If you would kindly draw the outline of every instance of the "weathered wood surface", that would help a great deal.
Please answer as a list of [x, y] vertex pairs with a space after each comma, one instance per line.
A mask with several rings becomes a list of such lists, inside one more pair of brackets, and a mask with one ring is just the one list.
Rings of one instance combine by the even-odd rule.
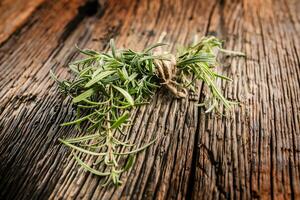
[[[0, 142], [0, 199], [166, 199], [300, 199], [300, 42], [300, 2], [296, 0], [265, 0], [221, 1], [212, 0], [202, 1], [160, 1], [156, 0], [128, 1], [114, 0], [110, 1], [62, 0], [44, 1], [40, 0], [14, 1], [5, 0], [0, 5]], [[162, 31], [167, 31], [166, 42], [173, 44], [188, 44], [196, 34], [200, 35], [211, 34], [226, 40], [226, 48], [243, 51], [247, 54], [247, 59], [224, 58], [225, 66], [219, 70], [234, 79], [231, 83], [219, 82], [227, 97], [242, 102], [242, 107], [236, 107], [228, 118], [204, 113], [202, 109], [193, 106], [194, 102], [186, 100], [177, 100], [161, 91], [155, 97], [150, 105], [138, 109], [135, 114], [134, 125], [130, 131], [130, 137], [140, 144], [150, 140], [154, 136], [162, 136], [161, 140], [139, 155], [134, 168], [122, 176], [124, 183], [120, 188], [103, 188], [99, 183], [99, 178], [83, 171], [71, 158], [69, 150], [59, 143], [57, 139], [81, 134], [70, 127], [60, 127], [59, 124], [74, 118], [70, 102], [59, 94], [48, 73], [51, 68], [55, 70], [61, 78], [71, 77], [65, 64], [78, 56], [73, 45], [101, 50], [105, 49], [110, 38], [115, 38], [118, 46], [140, 49], [157, 40]], [[205, 94], [205, 89], [199, 82], [198, 99], [202, 99]]]
[[20, 27], [23, 25], [32, 14], [35, 10], [44, 0], [34, 0], [36, 1], [30, 0], [32, 1], [17, 0], [13, 1], [9, 0], [2, 0], [0, 3], [0, 17], [1, 21], [0, 26], [0, 43], [4, 42], [11, 35]]

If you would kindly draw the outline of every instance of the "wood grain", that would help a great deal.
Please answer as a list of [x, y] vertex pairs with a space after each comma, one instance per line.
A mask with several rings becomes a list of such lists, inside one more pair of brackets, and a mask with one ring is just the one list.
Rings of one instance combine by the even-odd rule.
[[31, 15], [36, 9], [36, 8], [44, 2], [44, 0], [25, 0], [27, 1], [19, 0], [12, 1], [10, 0], [2, 0], [0, 3], [0, 17], [1, 21], [0, 26], [0, 44], [10, 37], [10, 35], [17, 31], [28, 19]]
[[[21, 18], [23, 22], [3, 37], [0, 49], [0, 199], [257, 199], [300, 199], [300, 94], [299, 90], [300, 82], [299, 38], [300, 34], [299, 0], [290, 0], [196, 1], [164, 0], [132, 1], [126, 0], [118, 1], [54, 0], [52, 1], [36, 1], [33, 5], [39, 5], [38, 9], [31, 9], [24, 19], [19, 9], [23, 6], [18, 0], [13, 8], [14, 16]], [[142, 144], [159, 135], [161, 139], [144, 152], [139, 154], [135, 165], [132, 170], [122, 175], [123, 185], [118, 188], [111, 187], [103, 188], [100, 183], [100, 178], [86, 172], [73, 161], [69, 150], [58, 142], [58, 138], [64, 138], [83, 134], [70, 127], [62, 127], [58, 125], [75, 117], [69, 100], [59, 94], [54, 83], [49, 76], [49, 70], [53, 69], [61, 79], [72, 77], [65, 65], [79, 55], [73, 45], [104, 51], [110, 38], [116, 38], [116, 46], [131, 48], [139, 50], [156, 41], [164, 30], [168, 33], [165, 41], [171, 44], [169, 48], [175, 51], [175, 44], [189, 44], [196, 35], [214, 35], [225, 40], [225, 48], [246, 52], [247, 59], [225, 57], [221, 58], [224, 64], [219, 71], [233, 78], [232, 82], [218, 82], [227, 97], [242, 102], [227, 116], [205, 114], [203, 109], [194, 106], [195, 101], [175, 99], [163, 90], [159, 91], [149, 105], [134, 110], [134, 124], [129, 131], [129, 137], [138, 144]], [[207, 89], [199, 82], [195, 100], [201, 102], [207, 93]], [[9, 28], [8, 24], [1, 24], [0, 33]], [[5, 10], [1, 5], [0, 10]]]

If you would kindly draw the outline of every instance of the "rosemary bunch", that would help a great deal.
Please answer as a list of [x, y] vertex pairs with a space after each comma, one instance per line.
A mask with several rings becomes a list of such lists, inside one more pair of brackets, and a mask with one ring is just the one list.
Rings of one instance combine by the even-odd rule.
[[[197, 44], [185, 49], [176, 56], [169, 54], [165, 54], [160, 50], [156, 50], [165, 44], [159, 43], [155, 44], [139, 52], [128, 49], [122, 49], [116, 50], [113, 40], [110, 41], [110, 47], [111, 51], [109, 53], [78, 49], [81, 53], [85, 55], [84, 59], [78, 60], [69, 64], [70, 68], [75, 75], [75, 79], [71, 81], [67, 80], [59, 81], [52, 71], [50, 72], [52, 77], [58, 84], [60, 89], [71, 97], [72, 101], [76, 108], [77, 118], [73, 121], [62, 124], [63, 126], [72, 125], [79, 127], [83, 123], [87, 123], [86, 135], [82, 137], [60, 140], [64, 144], [72, 149], [72, 153], [77, 162], [88, 171], [94, 174], [105, 177], [104, 185], [111, 183], [118, 185], [122, 183], [120, 179], [121, 173], [129, 169], [133, 165], [136, 153], [140, 152], [156, 141], [155, 138], [144, 146], [138, 147], [126, 140], [126, 127], [130, 126], [130, 111], [132, 108], [146, 104], [158, 88], [164, 86], [177, 97], [187, 97], [187, 90], [194, 90], [196, 80], [201, 80], [209, 87], [211, 94], [210, 98], [204, 104], [208, 107], [207, 111], [210, 111], [222, 105], [226, 108], [230, 107], [231, 102], [225, 98], [215, 84], [216, 79], [219, 78], [226, 80], [231, 80], [223, 75], [217, 74], [213, 69], [217, 64], [217, 51], [226, 51], [221, 47], [221, 43], [216, 37], [204, 37]], [[94, 162], [91, 166], [84, 162], [76, 152], [80, 152], [84, 154], [96, 157]], [[189, 77], [193, 76], [192, 81]]]

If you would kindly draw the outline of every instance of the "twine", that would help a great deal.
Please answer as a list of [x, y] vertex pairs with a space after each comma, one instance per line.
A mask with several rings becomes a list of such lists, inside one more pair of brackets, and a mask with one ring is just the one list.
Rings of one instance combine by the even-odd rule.
[[[155, 59], [154, 63], [156, 67], [156, 71], [158, 75], [158, 76], [161, 80], [161, 85], [162, 85], [176, 97], [179, 98], [184, 98], [187, 96], [187, 92], [185, 88], [184, 88], [177, 82], [176, 81], [177, 75], [176, 58], [174, 55], [170, 54], [169, 56], [169, 60], [165, 60]], [[154, 55], [161, 55], [160, 51], [156, 51], [155, 53], [154, 51]]]

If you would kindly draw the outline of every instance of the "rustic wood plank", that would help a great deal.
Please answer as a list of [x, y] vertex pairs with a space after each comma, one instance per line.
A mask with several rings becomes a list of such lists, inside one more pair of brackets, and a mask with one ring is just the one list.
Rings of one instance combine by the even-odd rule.
[[[24, 30], [10, 38], [1, 48], [1, 81], [0, 86], [1, 112], [1, 140], [0, 154], [1, 166], [0, 175], [1, 185], [0, 195], [1, 199], [16, 199], [33, 197], [38, 198], [41, 194], [43, 190], [47, 194], [50, 190], [45, 190], [51, 183], [50, 178], [57, 179], [60, 174], [59, 169], [55, 175], [50, 176], [45, 176], [48, 170], [54, 172], [53, 167], [61, 163], [47, 155], [57, 150], [57, 138], [55, 131], [51, 130], [53, 124], [58, 125], [56, 121], [62, 113], [58, 113], [59, 103], [49, 90], [53, 82], [48, 78], [50, 69], [53, 63], [53, 55], [65, 44], [61, 37], [69, 29], [68, 25], [78, 14], [78, 8], [86, 2], [79, 1], [48, 1], [24, 26]], [[50, 99], [46, 101], [42, 101], [44, 100], [46, 93]], [[60, 154], [53, 154], [59, 158]], [[47, 166], [44, 162], [49, 162]], [[46, 182], [41, 182], [46, 179]], [[54, 136], [56, 139], [52, 140]]]
[[8, 0], [2, 0], [0, 3], [0, 17], [1, 21], [0, 26], [0, 44], [2, 43], [8, 38], [25, 23], [38, 6], [39, 6], [46, 0], [26, 0], [28, 1], [18, 0], [14, 1]]
[[[252, 198], [275, 199], [300, 198], [300, 142], [299, 123], [300, 119], [299, 39], [300, 27], [298, 11], [300, 7], [299, 0], [262, 1], [179, 1], [116, 1], [87, 1], [82, 0], [70, 1], [47, 1], [25, 21], [20, 31], [13, 34], [0, 48], [0, 199], [7, 199], [186, 199], [248, 199]], [[154, 137], [161, 136], [160, 140], [143, 153], [139, 154], [134, 168], [122, 176], [124, 183], [120, 188], [103, 188], [100, 184], [100, 178], [85, 172], [72, 159], [69, 150], [57, 142], [58, 138], [83, 134], [70, 127], [59, 127], [60, 123], [73, 119], [74, 115], [69, 101], [60, 96], [48, 74], [50, 68], [54, 69], [60, 78], [69, 78], [70, 74], [64, 65], [77, 56], [74, 45], [101, 50], [105, 49], [110, 38], [115, 38], [118, 46], [140, 49], [157, 40], [163, 31], [167, 32], [166, 42], [184, 44], [189, 43], [195, 35], [213, 34], [226, 40], [226, 48], [245, 51], [248, 59], [223, 58], [224, 62], [230, 65], [219, 70], [235, 80], [230, 83], [219, 83], [229, 98], [239, 100], [242, 104], [226, 117], [203, 113], [202, 109], [195, 107], [193, 101], [175, 99], [162, 90], [155, 96], [150, 105], [139, 108], [134, 113], [134, 124], [129, 131], [129, 137], [138, 144], [142, 144]], [[197, 101], [206, 94], [206, 89], [199, 83]]]
[[296, 1], [244, 1], [243, 4], [236, 2], [218, 4], [215, 12], [212, 16], [212, 22], [210, 31], [216, 32], [220, 35], [227, 35], [227, 47], [234, 49], [243, 49], [248, 57], [245, 63], [240, 61], [231, 60], [231, 67], [224, 70], [230, 77], [235, 77], [233, 82], [227, 88], [227, 96], [242, 101], [242, 107], [236, 109], [230, 118], [221, 118], [200, 114], [198, 138], [199, 149], [196, 153], [194, 186], [193, 193], [194, 199], [214, 199], [218, 198], [225, 199], [242, 199], [251, 198], [274, 199], [300, 199], [299, 154], [299, 57], [299, 19], [296, 19], [297, 13], [295, 9], [300, 6]]
[[[144, 198], [151, 198], [155, 194], [157, 198], [176, 197], [175, 195], [185, 197], [187, 191], [189, 176], [189, 167], [191, 164], [191, 156], [188, 156], [183, 159], [176, 160], [177, 155], [191, 155], [194, 143], [193, 134], [196, 128], [195, 119], [196, 114], [194, 109], [193, 102], [180, 102], [160, 93], [149, 106], [139, 109], [138, 114], [135, 119], [135, 123], [130, 132], [132, 138], [136, 138], [138, 144], [146, 139], [148, 141], [157, 135], [163, 136], [161, 142], [153, 146], [150, 150], [140, 154], [134, 169], [123, 179], [124, 185], [117, 189], [113, 188], [102, 188], [98, 180], [91, 175], [82, 174], [82, 169], [74, 172], [78, 167], [74, 162], [70, 162], [61, 179], [61, 183], [57, 185], [51, 197], [54, 198], [58, 196], [62, 198], [84, 198], [117, 199], [121, 197], [130, 197], [139, 199]], [[184, 15], [179, 15], [174, 19], [171, 12], [165, 12], [173, 8], [167, 2], [161, 5], [156, 2], [144, 2], [137, 5], [133, 4], [128, 1], [127, 4], [112, 3], [105, 9], [105, 14], [95, 26], [93, 32], [96, 38], [102, 33], [107, 21], [111, 24], [109, 29], [116, 30], [118, 34], [116, 38], [117, 45], [141, 49], [147, 44], [157, 40], [163, 31], [174, 30], [174, 33], [168, 34], [168, 40], [171, 41], [178, 37], [177, 42], [182, 43], [187, 39], [191, 39], [200, 30], [195, 30], [189, 33], [189, 27], [192, 27], [194, 22]], [[184, 7], [188, 8], [185, 12], [190, 12], [194, 9], [200, 8], [201, 4], [193, 3], [195, 4], [176, 2], [177, 4], [174, 8], [174, 12], [178, 12]], [[205, 17], [196, 19], [206, 27], [207, 20], [203, 20], [203, 18], [209, 19], [209, 12], [207, 12]], [[153, 8], [152, 12], [148, 16], [140, 17], [149, 7]], [[168, 19], [163, 23], [157, 23], [157, 15], [161, 15], [161, 19]], [[98, 43], [86, 44], [89, 48], [95, 48]], [[179, 20], [180, 24], [172, 24], [172, 20]], [[178, 138], [172, 141], [171, 137]], [[172, 182], [173, 187], [170, 187], [170, 182]], [[212, 7], [213, 3], [207, 5]], [[73, 170], [71, 174], [68, 170]], [[204, 15], [205, 10], [202, 6]], [[183, 169], [182, 166], [188, 166]], [[191, 133], [186, 135], [183, 133]]]

